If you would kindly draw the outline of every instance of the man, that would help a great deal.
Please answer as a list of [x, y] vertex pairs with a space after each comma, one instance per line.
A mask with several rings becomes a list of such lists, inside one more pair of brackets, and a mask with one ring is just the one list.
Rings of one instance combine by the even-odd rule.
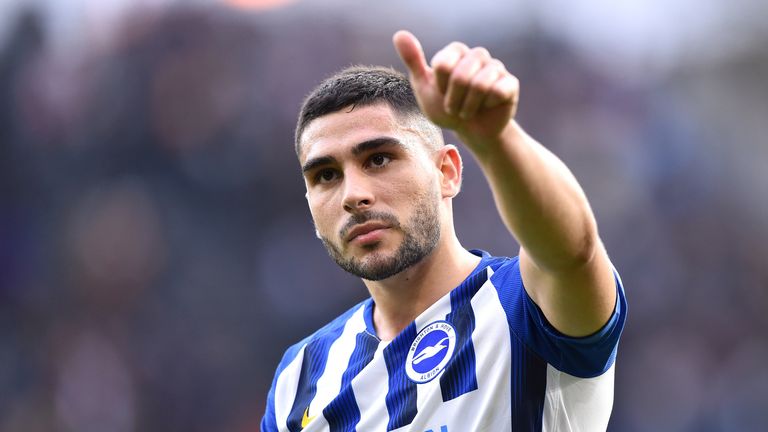
[[[581, 188], [562, 162], [531, 138], [514, 121], [518, 98], [518, 80], [484, 49], [452, 42], [427, 63], [417, 38], [403, 30], [394, 35], [394, 45], [409, 71], [409, 79], [385, 68], [349, 68], [324, 81], [305, 100], [296, 130], [296, 147], [307, 189], [307, 198], [318, 234], [336, 264], [362, 278], [372, 296], [287, 351], [277, 370], [261, 426], [263, 432], [278, 431], [589, 431], [605, 430], [612, 406], [614, 357], [627, 312], [623, 290], [599, 238], [594, 218]], [[453, 130], [475, 156], [491, 186], [500, 215], [521, 246], [519, 256], [511, 259], [463, 249], [454, 232], [451, 200], [460, 190], [462, 163], [456, 147], [444, 144], [437, 126]]]

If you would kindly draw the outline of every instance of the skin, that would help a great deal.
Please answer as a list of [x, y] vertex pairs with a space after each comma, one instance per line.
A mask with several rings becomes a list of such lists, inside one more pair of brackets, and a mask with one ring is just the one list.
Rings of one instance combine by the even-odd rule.
[[[595, 220], [585, 195], [572, 174], [560, 160], [524, 132], [514, 119], [519, 99], [519, 81], [483, 48], [470, 48], [458, 41], [445, 46], [428, 64], [418, 40], [405, 30], [394, 34], [393, 42], [407, 69], [422, 112], [436, 125], [453, 130], [476, 158], [491, 186], [498, 211], [510, 232], [520, 243], [520, 267], [526, 290], [555, 328], [569, 336], [587, 336], [603, 326], [614, 310], [616, 290], [611, 264], [597, 232]], [[451, 145], [432, 151], [425, 132], [412, 123], [396, 117], [385, 103], [334, 112], [310, 123], [301, 138], [300, 163], [322, 160], [328, 162], [305, 172], [308, 202], [319, 234], [337, 245], [342, 255], [372, 264], [395, 253], [405, 235], [397, 229], [382, 229], [367, 243], [347, 242], [340, 233], [353, 215], [371, 211], [386, 212], [405, 222], [413, 217], [420, 199], [431, 195], [438, 203], [440, 237], [433, 251], [418, 263], [393, 276], [378, 281], [364, 280], [375, 302], [374, 323], [379, 338], [390, 341], [428, 307], [460, 283], [478, 263], [478, 258], [462, 248], [453, 230], [452, 199], [459, 191], [462, 165], [457, 149]], [[353, 151], [359, 145], [381, 137], [392, 138], [401, 144], [359, 152]], [[322, 171], [330, 181], [318, 181], [318, 169]]]
[[[454, 232], [451, 200], [460, 190], [461, 160], [456, 146], [448, 145], [433, 151], [426, 141], [427, 133], [414, 124], [397, 118], [387, 104], [380, 104], [343, 110], [321, 117], [310, 123], [302, 135], [300, 161], [303, 167], [309, 205], [318, 234], [344, 255], [372, 265], [383, 258], [393, 256], [404, 239], [404, 232], [395, 228], [384, 229], [373, 242], [347, 242], [343, 234], [351, 218], [372, 211], [394, 215], [401, 223], [413, 218], [425, 199], [436, 205], [439, 224], [439, 240], [430, 254], [406, 270], [383, 280], [363, 280], [375, 302], [373, 321], [378, 336], [383, 340], [391, 340], [417, 316], [457, 285], [474, 269], [480, 259], [461, 246]], [[383, 138], [385, 144], [359, 152], [360, 145]], [[444, 263], [452, 263], [447, 272]]]

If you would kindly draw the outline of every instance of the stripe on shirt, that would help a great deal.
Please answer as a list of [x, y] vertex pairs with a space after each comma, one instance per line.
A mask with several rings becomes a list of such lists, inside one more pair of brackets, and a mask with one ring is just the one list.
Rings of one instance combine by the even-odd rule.
[[289, 412], [282, 409], [294, 400], [298, 386], [298, 381], [297, 377], [301, 372], [304, 355], [304, 347], [302, 347], [291, 362], [285, 368], [279, 375], [275, 385], [275, 401], [274, 406], [276, 423], [280, 431], [286, 431], [285, 426]]
[[512, 422], [512, 431], [540, 431], [542, 427], [542, 415], [546, 385], [547, 363], [543, 360], [513, 335], [511, 339], [511, 363], [519, 367], [512, 369], [511, 388], [513, 398], [511, 402], [513, 415]]
[[[527, 347], [514, 330], [522, 312], [525, 293], [519, 273], [518, 262], [513, 262], [515, 274], [514, 278], [517, 282], [517, 286], [513, 285], [512, 280], [507, 281], [505, 287], [495, 286], [499, 300], [504, 310], [510, 330], [510, 337], [511, 349], [510, 358], [511, 364], [517, 366], [512, 368], [511, 381], [511, 406], [512, 412], [511, 425], [513, 431], [540, 431], [542, 427], [542, 416], [546, 386], [547, 370], [547, 363], [538, 355]], [[503, 259], [493, 265], [504, 264]]]
[[342, 376], [341, 390], [337, 397], [323, 410], [323, 415], [328, 421], [331, 432], [340, 432], [353, 431], [360, 420], [360, 410], [356, 401], [353, 388], [351, 384], [353, 379], [371, 362], [378, 346], [379, 341], [365, 330], [357, 334], [355, 346], [347, 367]]
[[305, 412], [316, 395], [318, 381], [324, 372], [326, 367], [329, 350], [334, 341], [340, 336], [345, 326], [340, 325], [328, 328], [328, 333], [318, 335], [318, 337], [312, 340], [305, 346], [304, 351], [303, 360], [299, 376], [296, 396], [290, 412], [287, 419], [288, 428], [290, 432], [298, 432], [302, 430], [301, 422]]
[[450, 292], [451, 311], [446, 317], [446, 321], [452, 324], [457, 334], [456, 346], [458, 351], [448, 365], [440, 380], [442, 399], [446, 402], [478, 388], [476, 373], [476, 356], [472, 338], [475, 327], [475, 316], [470, 302], [487, 278], [485, 268], [468, 277], [458, 288]]
[[[437, 320], [443, 320], [451, 311], [451, 307], [450, 296], [445, 295], [415, 319], [417, 334], [426, 326]], [[417, 412], [432, 412], [438, 408], [431, 394], [430, 386], [435, 385], [439, 385], [439, 379], [426, 384], [417, 385]]]
[[324, 372], [317, 382], [317, 393], [309, 406], [308, 415], [311, 417], [317, 415], [317, 412], [324, 409], [332, 400], [340, 394], [342, 388], [343, 374], [344, 370], [341, 366], [348, 364], [353, 353], [356, 348], [356, 335], [365, 330], [365, 323], [363, 318], [364, 306], [360, 305], [346, 322], [343, 331], [339, 337], [334, 341], [329, 350], [326, 363], [328, 364]]
[[404, 365], [410, 346], [416, 335], [415, 323], [411, 323], [408, 327], [399, 334], [384, 350], [384, 359], [387, 367], [389, 388], [385, 400], [386, 405], [389, 416], [387, 431], [391, 431], [411, 423], [417, 412], [417, 393], [416, 384], [407, 377]]
[[[499, 301], [495, 288], [489, 279], [471, 299], [472, 308], [478, 312], [475, 317], [475, 330], [472, 336], [476, 357], [480, 362], [476, 371], [479, 391], [470, 393], [459, 399], [454, 400], [461, 411], [494, 413], [493, 415], [462, 422], [462, 430], [484, 430], [497, 432], [518, 430], [511, 429], [510, 419], [511, 411], [511, 393], [510, 386], [511, 374], [509, 329], [507, 325], [505, 313]], [[493, 271], [488, 267], [488, 279]]]
[[357, 425], [356, 430], [361, 431], [381, 431], [385, 430], [389, 418], [386, 405], [381, 402], [388, 392], [388, 381], [383, 378], [389, 375], [384, 359], [383, 353], [389, 342], [380, 342], [371, 361], [365, 368], [351, 383], [353, 388], [358, 408], [363, 415]]

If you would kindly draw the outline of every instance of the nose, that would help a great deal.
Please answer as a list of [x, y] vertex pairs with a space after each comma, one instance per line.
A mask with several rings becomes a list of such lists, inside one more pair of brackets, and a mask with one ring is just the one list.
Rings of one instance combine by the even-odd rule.
[[375, 199], [370, 183], [364, 174], [360, 173], [353, 173], [349, 172], [344, 174], [344, 191], [343, 204], [344, 210], [350, 213], [355, 213], [367, 210], [373, 206]]

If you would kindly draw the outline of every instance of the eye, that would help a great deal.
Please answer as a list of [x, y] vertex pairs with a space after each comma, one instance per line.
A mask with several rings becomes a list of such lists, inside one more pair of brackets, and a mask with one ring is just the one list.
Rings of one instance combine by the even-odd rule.
[[336, 179], [338, 175], [337, 171], [332, 169], [327, 168], [320, 170], [316, 175], [314, 180], [318, 183], [328, 183]]
[[380, 168], [385, 166], [391, 162], [392, 158], [385, 154], [375, 154], [369, 158], [369, 165], [374, 168]]

